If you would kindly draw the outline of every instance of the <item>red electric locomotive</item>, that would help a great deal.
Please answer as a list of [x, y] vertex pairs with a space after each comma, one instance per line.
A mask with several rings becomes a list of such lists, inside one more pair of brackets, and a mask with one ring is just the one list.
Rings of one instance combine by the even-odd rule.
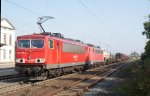
[[100, 49], [100, 48], [88, 45], [83, 43], [78, 40], [68, 39], [70, 38], [65, 38], [59, 33], [52, 33], [54, 34], [46, 33], [40, 33], [42, 34], [38, 34], [26, 35], [17, 37], [16, 59], [16, 70], [17, 70], [21, 73], [25, 74], [26, 76], [37, 77], [41, 76], [42, 78], [46, 78], [50, 76], [58, 75], [64, 72], [69, 72], [77, 70], [82, 70], [85, 66], [89, 66], [90, 64], [94, 64], [97, 62], [102, 62], [103, 60], [103, 55], [101, 50]]

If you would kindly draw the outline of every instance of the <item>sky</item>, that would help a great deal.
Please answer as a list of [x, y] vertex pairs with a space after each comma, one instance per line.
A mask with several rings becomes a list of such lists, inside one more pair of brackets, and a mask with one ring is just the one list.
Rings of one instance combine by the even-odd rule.
[[115, 53], [119, 52], [129, 54], [135, 51], [136, 52], [140, 53], [144, 52], [144, 47], [147, 41], [146, 36], [142, 36], [142, 32], [144, 31], [143, 23], [148, 20], [148, 14], [150, 14], [150, 0], [1, 0], [1, 18], [7, 18], [16, 29], [16, 37], [21, 35], [25, 35], [35, 33], [39, 33], [41, 32], [37, 24], [39, 17], [46, 16], [51, 16], [56, 19], [50, 19], [46, 21], [42, 24], [46, 32], [59, 33], [63, 34], [67, 38], [78, 39], [86, 43], [89, 43], [100, 46], [104, 49], [112, 53]]

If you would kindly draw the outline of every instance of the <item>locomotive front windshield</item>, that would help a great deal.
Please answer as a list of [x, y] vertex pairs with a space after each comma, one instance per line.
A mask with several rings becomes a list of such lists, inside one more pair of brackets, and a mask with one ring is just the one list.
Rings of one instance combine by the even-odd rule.
[[42, 40], [31, 40], [31, 47], [34, 48], [43, 48], [44, 44], [44, 41]]
[[19, 40], [18, 43], [18, 47], [21, 48], [30, 48], [30, 40]]
[[37, 39], [33, 40], [18, 40], [18, 47], [21, 48], [43, 48], [44, 46], [44, 41], [40, 39]]

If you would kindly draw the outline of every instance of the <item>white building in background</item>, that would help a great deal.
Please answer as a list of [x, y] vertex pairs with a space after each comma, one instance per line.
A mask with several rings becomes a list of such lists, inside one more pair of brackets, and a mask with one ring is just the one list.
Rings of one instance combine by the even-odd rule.
[[14, 63], [15, 59], [15, 52], [14, 54], [15, 50], [15, 28], [7, 19], [3, 18], [1, 18], [1, 25], [0, 40], [0, 63], [4, 63], [8, 62], [6, 63], [10, 62]]

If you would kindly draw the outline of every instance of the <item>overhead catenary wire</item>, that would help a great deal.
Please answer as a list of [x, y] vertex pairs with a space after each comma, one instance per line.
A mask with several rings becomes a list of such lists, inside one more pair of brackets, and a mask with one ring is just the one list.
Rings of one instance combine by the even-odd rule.
[[[44, 16], [40, 13], [35, 11], [20, 5], [12, 1], [8, 0], [5, 1], [15, 6], [23, 9], [29, 12], [37, 15], [38, 16]], [[68, 28], [76, 31], [77, 32], [78, 30], [78, 33], [80, 33], [79, 30], [74, 29], [74, 28], [68, 26], [63, 24], [56, 21], [54, 22], [61, 26], [64, 26]], [[60, 9], [63, 13], [68, 15], [73, 21], [75, 21], [77, 21], [73, 19], [75, 18], [72, 17], [64, 11], [61, 9]], [[57, 8], [60, 8], [56, 6], [54, 6]]]
[[52, 2], [48, 0], [47, 1], [48, 3], [49, 1], [51, 5], [57, 9], [57, 10], [65, 15], [71, 19], [72, 21], [77, 22], [76, 19], [69, 14], [64, 10]]
[[[35, 14], [40, 17], [43, 16], [41, 13], [37, 12], [25, 7], [18, 4], [14, 2], [9, 0], [4, 0], [7, 2], [11, 4], [16, 6], [17, 7], [21, 8], [31, 13]], [[62, 25], [69, 28], [70, 29], [74, 30], [74, 28], [68, 26], [63, 24], [56, 21], [55, 22], [56, 24], [61, 25]], [[75, 31], [77, 31], [76, 29]]]
[[[6, 2], [8, 2], [16, 6], [17, 7], [18, 7], [29, 12], [38, 16], [44, 16], [40, 13], [35, 11], [30, 9], [31, 8], [27, 8], [19, 4], [14, 2], [15, 1], [6, 0]], [[79, 32], [80, 34], [80, 30], [76, 29], [71, 26], [66, 25], [54, 20], [55, 23], [61, 26], [63, 26], [76, 32]], [[87, 10], [88, 8], [90, 12], [90, 14], [93, 14], [94, 18], [100, 23], [102, 24], [104, 25], [102, 26], [106, 26], [105, 28], [108, 30], [110, 29], [107, 29], [107, 26], [105, 24], [103, 24], [103, 23], [97, 16], [94, 12], [91, 11], [87, 6]], [[69, 18], [73, 20], [75, 18], [66, 12], [66, 10], [65, 10], [61, 13], [66, 14], [67, 13], [67, 15]], [[75, 22], [77, 21], [75, 20], [74, 20]], [[60, 6], [59, 8], [61, 9]], [[86, 5], [85, 4], [85, 6], [86, 6]], [[70, 18], [70, 16], [71, 16], [71, 17]], [[92, 32], [93, 32], [93, 31], [92, 30]], [[109, 31], [109, 32], [110, 32], [111, 31]], [[117, 39], [117, 38], [116, 37], [116, 39]]]
[[109, 30], [105, 24], [95, 15], [96, 14], [92, 12], [81, 0], [78, 0], [81, 5], [94, 17], [99, 23]]
[[[67, 11], [62, 9], [61, 7], [57, 5], [52, 2], [49, 1], [49, 0], [46, 0], [48, 5], [48, 2], [50, 2], [50, 4], [60, 12], [71, 19], [73, 22], [77, 24], [77, 26], [80, 26], [78, 27], [82, 26], [82, 29], [83, 27], [80, 23], [80, 21], [79, 23], [77, 19], [76, 19], [68, 13], [67, 12]], [[89, 31], [90, 30], [92, 32], [96, 31], [92, 29], [89, 28], [89, 27], [85, 27], [87, 28], [83, 28]], [[79, 33], [79, 30], [78, 31]]]
[[[69, 14], [64, 10], [52, 2], [51, 2], [48, 0], [46, 1], [51, 3], [50, 4], [60, 12], [71, 19], [74, 23], [79, 24], [75, 18]], [[79, 33], [80, 33], [80, 31], [71, 27], [68, 26], [69, 29], [72, 29]], [[53, 21], [56, 23], [62, 26], [66, 26], [65, 27], [67, 26], [61, 23], [56, 22], [58, 21]]]
[[[30, 25], [17, 20], [15, 20], [11, 18], [5, 18], [11, 21], [13, 22], [11, 23], [18, 23], [20, 27], [21, 26], [26, 29], [22, 30], [24, 31], [26, 30], [30, 30], [37, 29], [35, 27]], [[17, 32], [22, 33], [21, 30], [20, 28], [16, 28], [18, 30], [19, 29], [20, 31]], [[27, 34], [27, 32], [22, 32], [25, 34]]]
[[108, 30], [109, 30], [107, 26], [96, 16], [94, 12], [93, 12], [80, 0], [78, 0], [81, 5], [94, 17], [96, 21], [102, 25]]
[[[43, 16], [41, 13], [37, 12], [25, 7], [18, 4], [12, 1], [8, 0], [6, 0], [7, 2], [12, 4], [16, 6], [17, 7], [19, 7], [25, 10], [26, 10], [31, 13], [35, 14], [39, 16]], [[69, 27], [67, 28], [71, 29], [73, 29], [75, 28]], [[72, 18], [71, 16], [72, 20], [74, 20], [73, 17]], [[58, 24], [58, 23], [60, 22], [54, 22]], [[65, 25], [63, 24], [59, 24], [60, 25]], [[64, 11], [63, 11], [63, 12], [67, 13]], [[70, 16], [69, 14], [68, 16]], [[58, 7], [57, 6], [57, 8], [58, 8]], [[66, 25], [65, 26], [66, 28]], [[76, 29], [76, 31], [77, 31], [77, 30]]]
[[[4, 0], [7, 2], [15, 6], [23, 9], [33, 14], [36, 14], [37, 16], [41, 16], [43, 15], [39, 13], [30, 9], [20, 5], [14, 2], [9, 0]], [[28, 24], [23, 23], [19, 21], [13, 20], [15, 22], [23, 25], [28, 26], [28, 29], [30, 26], [30, 29], [33, 29], [34, 27]], [[24, 31], [23, 29], [23, 33], [26, 33]]]
[[[37, 15], [38, 16], [43, 16], [41, 13], [37, 12], [25, 7], [18, 4], [12, 1], [8, 0], [5, 0], [9, 3], [15, 5], [15, 6], [23, 9], [29, 12]], [[54, 21], [55, 23], [61, 26], [63, 26], [75, 31], [76, 32], [80, 33], [80, 31], [71, 27], [56, 21]], [[70, 18], [74, 21], [77, 21], [73, 19], [73, 17]], [[63, 11], [64, 12], [66, 12], [64, 14], [67, 12]], [[69, 14], [68, 16], [70, 16]]]
[[[29, 12], [37, 15], [38, 16], [44, 16], [40, 13], [25, 7], [14, 2], [9, 0], [6, 0], [6, 2], [7, 2], [14, 5], [15, 6], [23, 9]], [[63, 24], [58, 24], [60, 22], [54, 22], [56, 23], [59, 25], [65, 25]], [[74, 28], [70, 27], [67, 28], [74, 30]], [[76, 30], [74, 31], [78, 31], [80, 30]], [[64, 11], [63, 11], [63, 12], [67, 13]], [[71, 17], [72, 19], [74, 18], [72, 17]], [[66, 24], [65, 27], [67, 27]], [[68, 16], [70, 16], [69, 14]]]
[[[92, 10], [91, 12], [91, 9], [87, 6], [80, 0], [78, 0], [81, 5], [95, 18], [96, 21], [97, 19], [97, 22], [101, 24], [102, 26], [103, 24], [103, 26], [107, 31], [108, 32], [112, 35], [114, 35], [112, 36], [116, 38], [115, 39], [118, 43], [118, 39], [117, 38], [109, 28], [109, 27], [102, 22]], [[114, 40], [112, 39], [114, 38], [110, 37], [111, 40]]]
[[[107, 25], [104, 24], [97, 16], [87, 5], [86, 7], [86, 3], [85, 5], [81, 0], [78, 0], [81, 5], [93, 16], [96, 21], [97, 19], [97, 22], [101, 24], [102, 26], [103, 24], [103, 26], [112, 36], [111, 35], [110, 40], [111, 42], [113, 40], [112, 35], [114, 37], [114, 41], [115, 39], [118, 43], [119, 40], [118, 39], [112, 32]], [[117, 43], [116, 42], [116, 44], [117, 44]]]
[[[97, 11], [101, 13], [100, 14], [105, 18], [103, 19], [107, 19], [107, 25], [108, 23], [111, 27], [112, 26], [109, 19], [102, 11], [102, 10], [98, 4], [95, 0], [92, 0], [93, 3], [99, 11]], [[120, 36], [121, 36], [121, 33], [120, 35], [118, 31], [114, 31]], [[115, 36], [116, 36], [116, 35], [115, 34]], [[117, 39], [117, 38], [116, 37], [116, 39]]]
[[43, 15], [39, 13], [28, 8], [22, 6], [14, 2], [9, 0], [5, 0], [5, 1], [14, 5], [28, 11], [35, 14], [39, 16], [41, 16]]
[[[74, 19], [75, 18], [66, 12], [66, 10], [63, 10], [64, 9], [59, 6], [58, 5], [52, 2], [50, 2], [49, 0], [46, 0], [47, 3], [48, 4], [48, 2], [50, 2], [51, 6], [55, 7], [59, 11], [71, 19], [72, 21], [74, 21], [74, 23], [77, 23], [78, 26], [80, 23], [79, 22], [78, 23], [76, 19]], [[89, 27], [84, 28], [84, 29], [88, 30], [88, 31], [91, 30], [91, 32], [95, 32], [95, 31], [93, 31], [93, 29], [92, 30]], [[59, 24], [59, 25], [65, 26], [63, 24]], [[78, 30], [76, 32], [81, 32]], [[85, 38], [85, 34], [84, 34], [84, 38]], [[69, 29], [72, 29], [71, 27]], [[80, 25], [81, 27], [82, 25]], [[86, 41], [84, 40], [84, 41]], [[55, 21], [56, 22], [56, 21]], [[83, 28], [83, 27], [82, 27]]]
[[95, 5], [98, 10], [98, 13], [99, 11], [101, 15], [106, 19], [107, 19], [108, 22], [108, 18], [102, 11], [102, 10], [95, 0], [92, 0], [93, 4]]

